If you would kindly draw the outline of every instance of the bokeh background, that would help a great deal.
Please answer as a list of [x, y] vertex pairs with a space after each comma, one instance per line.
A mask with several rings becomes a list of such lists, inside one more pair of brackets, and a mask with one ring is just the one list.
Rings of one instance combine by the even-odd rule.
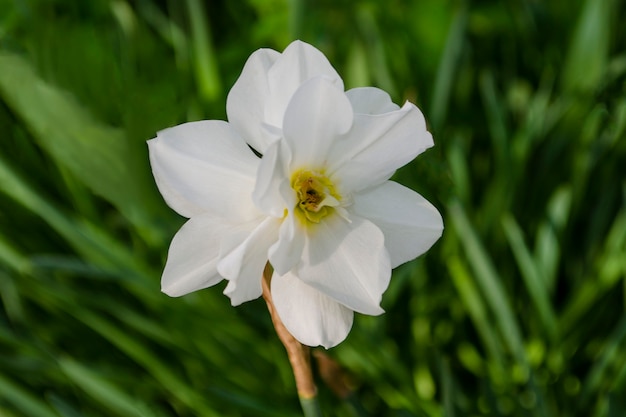
[[[395, 270], [382, 304], [388, 313], [379, 317], [358, 316], [349, 338], [335, 349], [315, 351], [323, 370], [316, 376], [325, 416], [626, 416], [626, 6], [620, 0], [414, 0], [248, 0], [244, 1], [156, 0], [0, 0], [0, 415], [36, 417], [119, 416], [299, 416], [300, 411], [286, 355], [273, 330], [262, 299], [232, 309], [221, 285], [174, 300], [160, 293], [159, 280], [170, 239], [184, 221], [165, 205], [153, 184], [145, 144], [158, 130], [195, 119], [225, 119], [225, 98], [248, 56], [261, 46], [282, 50], [292, 39], [300, 38], [322, 49], [350, 87], [371, 85], [386, 89], [398, 104], [410, 99], [423, 110], [437, 145], [398, 172], [395, 179], [423, 194], [442, 211], [446, 227], [443, 237], [426, 255]], [[339, 368], [330, 380], [346, 382], [351, 395], [338, 396], [324, 380], [329, 361]]]

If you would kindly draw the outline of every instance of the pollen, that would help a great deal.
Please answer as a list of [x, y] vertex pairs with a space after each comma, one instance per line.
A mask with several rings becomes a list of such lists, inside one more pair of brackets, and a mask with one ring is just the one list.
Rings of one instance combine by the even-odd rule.
[[333, 184], [327, 176], [323, 172], [308, 170], [300, 170], [293, 175], [291, 181], [291, 185], [297, 195], [298, 203], [295, 212], [300, 219], [308, 223], [319, 223], [321, 219], [333, 213], [335, 208], [340, 206], [341, 197], [337, 193]]

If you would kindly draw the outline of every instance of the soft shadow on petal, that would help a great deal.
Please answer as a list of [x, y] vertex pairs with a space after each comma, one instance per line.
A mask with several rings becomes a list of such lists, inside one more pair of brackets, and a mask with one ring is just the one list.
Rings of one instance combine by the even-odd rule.
[[419, 109], [410, 103], [406, 103], [400, 110], [377, 115], [355, 114], [352, 129], [340, 140], [336, 140], [330, 153], [329, 168], [329, 173], [339, 184], [340, 192], [347, 193], [355, 192], [381, 183], [391, 177], [396, 170], [409, 162], [422, 152], [433, 146], [432, 136], [426, 129], [425, 120]]
[[162, 291], [171, 297], [179, 296], [217, 284], [223, 279], [218, 273], [216, 267], [219, 257], [220, 239], [229, 232], [229, 225], [222, 220], [208, 215], [194, 217], [187, 221], [175, 235], [170, 245], [166, 264], [161, 281]]
[[399, 110], [400, 106], [392, 102], [391, 98], [387, 92], [378, 88], [372, 87], [358, 87], [346, 91], [346, 94], [352, 104], [354, 113], [369, 114], [380, 114], [389, 112]]
[[269, 94], [268, 73], [270, 68], [280, 56], [279, 52], [269, 49], [261, 49], [254, 52], [248, 59], [239, 77], [228, 94], [226, 106], [227, 110], [228, 120], [247, 142], [251, 146], [263, 155], [270, 143], [259, 127], [265, 122], [265, 107]]
[[297, 276], [290, 273], [281, 276], [274, 272], [271, 282], [271, 291], [274, 305], [279, 316], [288, 331], [300, 342], [309, 346], [323, 346], [328, 349], [342, 342], [347, 336], [352, 326], [353, 320], [353, 311], [317, 290], [302, 282]]
[[277, 240], [280, 221], [274, 218], [266, 217], [251, 232], [243, 242], [226, 253], [221, 254], [222, 259], [218, 263], [217, 268], [221, 275], [230, 280], [224, 292], [230, 298], [233, 306], [258, 298], [262, 293], [261, 283], [263, 271], [268, 259], [268, 248]]
[[278, 127], [282, 126], [285, 111], [292, 96], [303, 83], [312, 78], [319, 76], [325, 76], [339, 89], [343, 91], [343, 82], [324, 54], [312, 46], [301, 41], [294, 41], [288, 46], [270, 69], [268, 75], [270, 94], [266, 103], [265, 116], [265, 121]]
[[291, 169], [297, 169], [322, 167], [326, 165], [328, 154], [337, 138], [348, 131], [352, 125], [353, 115], [352, 107], [344, 92], [336, 87], [326, 77], [316, 77], [304, 83], [293, 96], [287, 108], [283, 125], [284, 138], [292, 152]]
[[289, 214], [283, 221], [279, 231], [279, 240], [269, 249], [269, 258], [270, 262], [278, 274], [284, 274], [296, 266], [296, 264], [300, 261], [305, 242], [305, 235], [306, 231], [300, 221], [294, 215], [291, 209]]
[[297, 269], [297, 275], [306, 283], [353, 310], [364, 314], [377, 315], [384, 312], [379, 305], [384, 291], [388, 286], [391, 274], [389, 255], [384, 245], [384, 236], [378, 227], [369, 221], [356, 216], [350, 216], [350, 223], [338, 215], [331, 215], [318, 224], [309, 227], [301, 262]]
[[187, 123], [158, 132], [157, 138], [148, 141], [151, 165], [155, 179], [161, 193], [169, 206], [185, 217], [189, 217], [204, 212], [208, 212], [216, 216], [237, 221], [244, 221], [256, 217], [258, 213], [252, 202], [251, 195], [254, 185], [259, 160], [231, 127], [226, 122], [212, 120]]
[[256, 183], [252, 195], [252, 199], [257, 207], [266, 214], [275, 217], [284, 217], [284, 210], [288, 207], [287, 203], [291, 203], [291, 201], [285, 201], [283, 194], [282, 189], [286, 187], [290, 188], [288, 175], [286, 171], [286, 167], [290, 158], [289, 150], [284, 141], [276, 141], [269, 146], [258, 167]]
[[356, 214], [371, 221], [379, 227], [385, 236], [385, 243], [390, 255], [392, 268], [416, 258], [428, 250], [441, 236], [443, 229], [443, 220], [438, 210], [429, 202], [413, 190], [391, 181], [388, 181], [378, 186], [354, 195], [354, 204], [351, 208]]

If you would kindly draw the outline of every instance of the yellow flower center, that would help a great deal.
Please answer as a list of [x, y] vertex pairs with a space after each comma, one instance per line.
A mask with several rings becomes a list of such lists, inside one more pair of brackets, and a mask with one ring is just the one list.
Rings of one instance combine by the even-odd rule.
[[294, 213], [304, 222], [319, 223], [321, 219], [327, 216], [333, 212], [335, 207], [339, 207], [341, 198], [337, 193], [334, 186], [330, 180], [321, 172], [305, 170], [301, 170], [293, 174], [291, 180], [291, 185], [298, 197], [298, 203]]

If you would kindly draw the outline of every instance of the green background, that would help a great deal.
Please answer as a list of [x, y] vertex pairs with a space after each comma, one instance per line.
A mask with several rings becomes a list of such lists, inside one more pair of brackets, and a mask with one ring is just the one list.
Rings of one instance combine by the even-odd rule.
[[324, 353], [342, 367], [336, 378], [348, 380], [353, 394], [339, 399], [317, 374], [321, 404], [327, 416], [626, 416], [626, 6], [619, 0], [408, 1], [252, 0], [242, 1], [0, 0], [0, 416], [298, 416], [300, 410], [286, 355], [273, 330], [262, 299], [233, 309], [219, 286], [173, 300], [158, 291], [169, 240], [184, 221], [166, 206], [153, 184], [145, 142], [159, 130], [194, 119], [225, 119], [225, 98], [250, 53], [263, 46], [282, 51], [294, 38], [305, 40], [324, 52], [350, 87], [373, 85], [387, 90], [398, 104], [410, 99], [423, 110], [437, 145], [398, 172], [395, 179], [423, 194], [441, 210], [446, 227], [442, 238], [426, 255], [397, 269], [382, 304], [388, 313], [379, 317], [358, 316], [346, 342]]

